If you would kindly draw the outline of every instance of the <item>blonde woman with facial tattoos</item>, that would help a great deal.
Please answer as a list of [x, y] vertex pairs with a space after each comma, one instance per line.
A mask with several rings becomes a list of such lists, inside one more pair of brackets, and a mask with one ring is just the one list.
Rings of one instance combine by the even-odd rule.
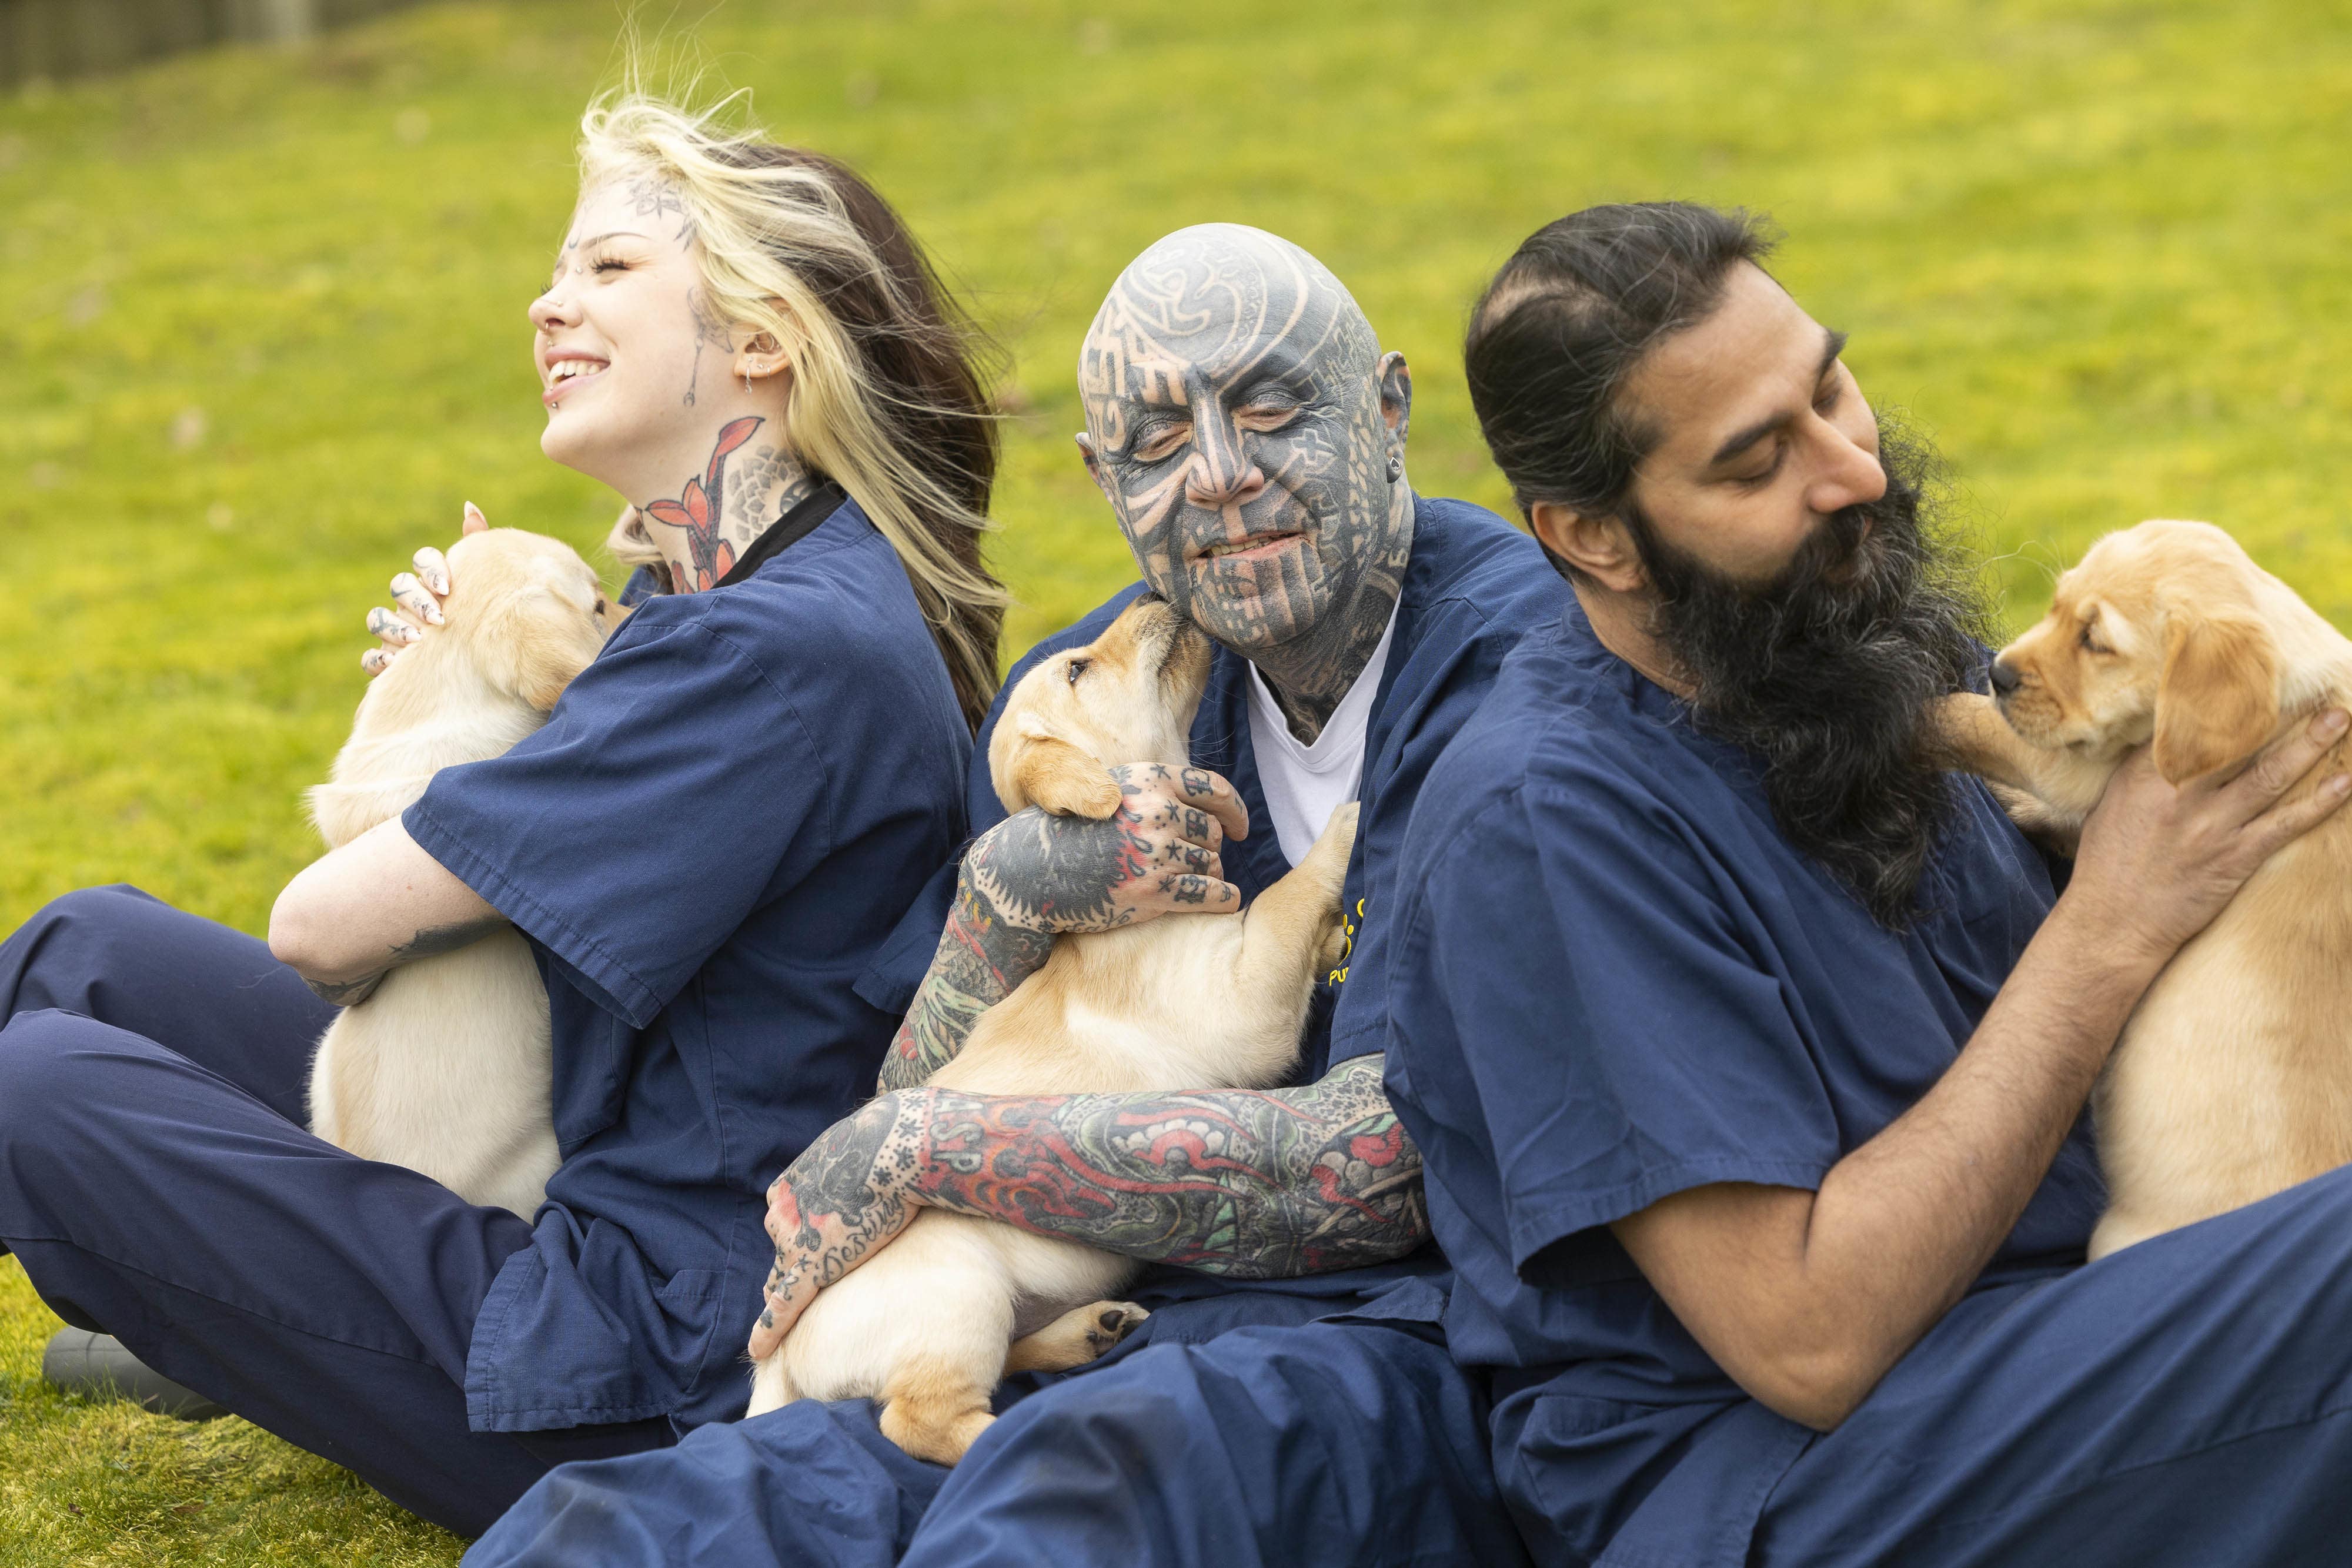
[[[442, 771], [417, 804], [305, 869], [281, 894], [264, 946], [121, 887], [60, 898], [0, 947], [0, 1237], [68, 1322], [114, 1335], [147, 1368], [351, 1469], [394, 1500], [460, 1533], [478, 1533], [555, 1462], [646, 1449], [744, 1407], [740, 1359], [774, 1251], [762, 1229], [767, 1183], [869, 1093], [897, 1021], [856, 992], [882, 939], [961, 840], [971, 728], [993, 697], [1003, 594], [979, 554], [998, 452], [972, 331], [889, 206], [845, 167], [656, 102], [625, 96], [585, 116], [579, 202], [528, 314], [551, 458], [609, 484], [630, 506], [615, 544], [636, 565], [635, 610], [536, 734], [499, 758]], [[467, 1203], [420, 1174], [353, 1158], [309, 1134], [303, 1092], [311, 1047], [332, 1015], [400, 964], [510, 925], [530, 940], [548, 988], [553, 1031], [552, 1115], [563, 1159], [534, 1222]], [[372, 670], [434, 631], [450, 568], [429, 549], [394, 584], [402, 609], [373, 614]]]

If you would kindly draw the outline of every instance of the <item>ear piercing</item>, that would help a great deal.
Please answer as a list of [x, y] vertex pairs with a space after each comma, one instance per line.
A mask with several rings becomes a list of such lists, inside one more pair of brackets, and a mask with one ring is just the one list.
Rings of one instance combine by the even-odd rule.
[[1401, 455], [1392, 454], [1388, 458], [1386, 475], [1388, 482], [1393, 485], [1401, 478], [1403, 466]]

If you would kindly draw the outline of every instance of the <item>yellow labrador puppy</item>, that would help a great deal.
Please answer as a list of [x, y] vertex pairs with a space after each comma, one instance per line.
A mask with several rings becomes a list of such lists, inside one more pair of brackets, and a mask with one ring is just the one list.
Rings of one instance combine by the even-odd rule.
[[[341, 1012], [320, 1040], [310, 1082], [311, 1131], [350, 1153], [420, 1170], [476, 1204], [505, 1207], [529, 1218], [559, 1160], [551, 1115], [551, 1039], [548, 999], [527, 942], [509, 926], [469, 946], [395, 967], [366, 999]], [[498, 756], [540, 727], [571, 680], [593, 659], [624, 613], [605, 601], [593, 569], [565, 544], [510, 528], [468, 534], [449, 551], [453, 591], [443, 606], [446, 623], [404, 652], [370, 686], [328, 781], [308, 792], [310, 813], [331, 850], [413, 804], [440, 768]]]
[[[2094, 1260], [2144, 1239], [2247, 1204], [2352, 1160], [2352, 817], [2337, 814], [2273, 858], [2160, 975], [2128, 1023], [2094, 1094], [2094, 1118], [2111, 1202], [2088, 1247]], [[2324, 706], [2352, 703], [2352, 644], [2220, 529], [2206, 523], [2157, 520], [2104, 538], [2059, 582], [2049, 615], [2000, 653], [1992, 671], [1996, 696], [1955, 696], [1942, 714], [1945, 741], [1958, 765], [2033, 799], [2042, 824], [2077, 829], [2126, 750], [2150, 742], [2158, 771], [2172, 783], [2242, 766], [2275, 737]], [[2286, 798], [2304, 799], [2341, 768], [2347, 745], [2339, 742]]]
[[[987, 1095], [1270, 1087], [1292, 1068], [1317, 975], [1338, 959], [1340, 891], [1355, 835], [1356, 806], [1339, 809], [1303, 862], [1237, 915], [1168, 915], [1135, 927], [1059, 938], [1045, 966], [981, 1019], [961, 1053], [931, 1078], [939, 1086]], [[1139, 1307], [1108, 1300], [1137, 1270], [1128, 1259], [989, 1221], [928, 1209], [864, 1265], [818, 1294], [776, 1351], [755, 1368], [751, 1416], [799, 1398], [883, 1400], [882, 1431], [908, 1453], [943, 1464], [954, 1464], [990, 1421], [989, 1396], [1007, 1371], [1066, 1369], [1100, 1354], [1144, 1316]], [[1188, 737], [1210, 666], [1210, 643], [1163, 601], [1150, 595], [1130, 605], [1095, 643], [1041, 662], [1012, 693], [989, 747], [992, 779], [1008, 812], [1034, 804], [1052, 813], [1108, 819], [1123, 800], [1108, 761], [1188, 762]]]

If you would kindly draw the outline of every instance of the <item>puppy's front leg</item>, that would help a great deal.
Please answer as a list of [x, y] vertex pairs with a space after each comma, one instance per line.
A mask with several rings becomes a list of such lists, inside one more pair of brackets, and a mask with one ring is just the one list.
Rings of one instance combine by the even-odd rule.
[[1240, 979], [1245, 987], [1270, 988], [1276, 996], [1286, 995], [1303, 984], [1310, 986], [1328, 937], [1341, 921], [1339, 901], [1356, 834], [1359, 807], [1352, 801], [1338, 809], [1306, 858], [1292, 872], [1261, 894], [1246, 911]]
[[1936, 761], [1946, 767], [1972, 773], [2010, 789], [2042, 797], [2044, 774], [2048, 770], [2049, 755], [2025, 742], [2005, 720], [1992, 699], [1981, 694], [1962, 692], [1943, 698], [1930, 722], [1930, 749]]

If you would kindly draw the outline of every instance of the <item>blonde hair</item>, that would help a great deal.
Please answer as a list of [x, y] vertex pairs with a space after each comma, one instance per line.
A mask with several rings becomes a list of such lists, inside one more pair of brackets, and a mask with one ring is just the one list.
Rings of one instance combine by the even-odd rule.
[[[940, 649], [967, 721], [976, 729], [998, 688], [997, 644], [1008, 596], [980, 555], [998, 457], [997, 428], [980, 362], [1001, 358], [954, 300], [897, 214], [848, 167], [819, 154], [775, 144], [756, 129], [729, 129], [719, 119], [734, 99], [701, 111], [684, 110], [632, 89], [598, 98], [583, 117], [580, 159], [583, 190], [630, 178], [656, 178], [673, 189], [691, 225], [708, 312], [740, 332], [769, 334], [784, 350], [793, 388], [784, 440], [803, 465], [841, 485], [895, 549]], [[607, 544], [625, 563], [647, 564], [660, 558], [642, 523], [625, 514]]]

